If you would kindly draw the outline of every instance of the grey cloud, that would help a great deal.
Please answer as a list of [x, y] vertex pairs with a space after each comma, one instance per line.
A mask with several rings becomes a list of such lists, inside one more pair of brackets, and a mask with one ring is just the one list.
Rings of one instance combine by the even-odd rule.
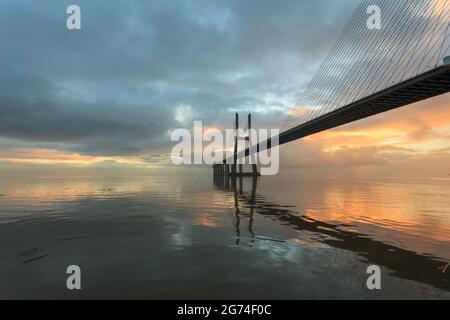
[[278, 126], [285, 117], [283, 110], [294, 105], [298, 93], [317, 67], [319, 60], [326, 52], [358, 2], [354, 0], [344, 2], [333, 0], [305, 1], [241, 0], [219, 1], [161, 1], [75, 1], [82, 8], [82, 31], [68, 31], [65, 27], [65, 8], [74, 1], [5, 1], [0, 4], [0, 39], [2, 43], [0, 75], [0, 137], [15, 139], [31, 145], [56, 145], [61, 149], [96, 155], [118, 155], [156, 153], [169, 146], [167, 131], [180, 126], [175, 117], [177, 107], [188, 104], [197, 119], [209, 124], [231, 126], [233, 110], [253, 111], [260, 126]]

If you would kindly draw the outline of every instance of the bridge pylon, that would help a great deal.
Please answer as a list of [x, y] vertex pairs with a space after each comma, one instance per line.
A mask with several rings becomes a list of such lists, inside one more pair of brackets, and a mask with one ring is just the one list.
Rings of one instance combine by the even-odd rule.
[[[233, 164], [227, 164], [225, 159], [224, 164], [214, 164], [213, 166], [214, 176], [219, 177], [256, 177], [260, 176], [256, 163], [251, 163], [252, 168], [251, 172], [244, 172], [244, 166], [242, 163], [238, 163], [238, 154], [239, 128], [239, 115], [240, 114], [236, 113], [235, 118], [235, 141], [233, 159]], [[249, 134], [252, 127], [252, 117], [250, 113], [248, 116], [248, 126]], [[245, 141], [248, 141], [250, 144], [250, 136], [245, 137]]]

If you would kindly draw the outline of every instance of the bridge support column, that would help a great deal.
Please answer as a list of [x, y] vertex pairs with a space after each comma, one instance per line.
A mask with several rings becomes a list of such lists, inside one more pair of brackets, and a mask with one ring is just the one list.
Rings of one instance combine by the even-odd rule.
[[[233, 157], [233, 164], [229, 165], [225, 164], [224, 172], [225, 176], [236, 177], [243, 177], [260, 176], [257, 167], [257, 163], [252, 163], [252, 172], [244, 172], [244, 163], [238, 163], [238, 144], [239, 138], [243, 138], [238, 136], [239, 124], [239, 115], [240, 114], [236, 113], [235, 124], [236, 133], [235, 140], [234, 152]], [[251, 114], [249, 114], [248, 119], [248, 129], [250, 130], [252, 125]], [[250, 141], [250, 134], [249, 137], [245, 137], [246, 141]], [[228, 171], [231, 169], [231, 172]]]
[[235, 115], [235, 127], [236, 133], [235, 140], [234, 155], [234, 159], [232, 167], [232, 175], [235, 176], [236, 176], [237, 170], [237, 160], [238, 142], [238, 138], [239, 120], [239, 115], [237, 112]]
[[[252, 166], [252, 172], [253, 176], [259, 176], [259, 174], [257, 168], [257, 164], [255, 163], [253, 163], [252, 155], [249, 155], [251, 160]], [[250, 113], [248, 116], [248, 127], [249, 133], [252, 126], [252, 117]], [[251, 144], [250, 137], [248, 138], [249, 144]]]

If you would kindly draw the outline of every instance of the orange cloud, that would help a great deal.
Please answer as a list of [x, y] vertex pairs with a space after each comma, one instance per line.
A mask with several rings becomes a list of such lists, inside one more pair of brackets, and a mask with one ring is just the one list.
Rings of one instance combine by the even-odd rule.
[[296, 108], [292, 108], [287, 111], [287, 114], [292, 117], [300, 117], [312, 111], [311, 110], [309, 107], [298, 107]]
[[[358, 167], [380, 167], [386, 172], [409, 171], [412, 175], [428, 171], [440, 176], [446, 176], [450, 169], [450, 95], [446, 95], [388, 112], [311, 136], [281, 148], [282, 166], [317, 168], [333, 168], [346, 166], [354, 170]], [[335, 170], [330, 172], [340, 172]]]
[[150, 166], [144, 157], [105, 157], [81, 155], [76, 153], [67, 152], [49, 149], [23, 148], [18, 148], [16, 149], [0, 150], [0, 161], [7, 164], [14, 165], [54, 165], [77, 166], [94, 166], [109, 163], [113, 163], [117, 165], [142, 166], [146, 167]]
[[[379, 166], [385, 168], [409, 168], [414, 173], [432, 168], [440, 175], [450, 171], [450, 107], [450, 94], [385, 113], [337, 128], [320, 133], [290, 144], [281, 148], [282, 166], [295, 167], [356, 167]], [[0, 149], [0, 163], [14, 165], [59, 165], [79, 167], [94, 167], [104, 165], [115, 165], [146, 168], [165, 167], [171, 161], [166, 156], [157, 156], [99, 157], [48, 149], [28, 148], [16, 148], [14, 149]], [[205, 131], [214, 130], [212, 128], [205, 128]]]
[[353, 147], [390, 145], [394, 145], [398, 147], [414, 147], [414, 144], [430, 143], [442, 140], [437, 148], [443, 148], [450, 145], [450, 107], [449, 96], [445, 96], [435, 100], [429, 100], [416, 105], [408, 106], [358, 122], [320, 133], [305, 139], [310, 142], [318, 142], [322, 144], [326, 150], [333, 151], [337, 150], [343, 147]]

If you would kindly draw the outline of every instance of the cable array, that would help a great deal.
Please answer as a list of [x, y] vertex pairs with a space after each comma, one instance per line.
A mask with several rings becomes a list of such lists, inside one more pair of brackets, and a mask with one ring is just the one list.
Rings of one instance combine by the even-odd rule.
[[[294, 128], [323, 115], [333, 111], [404, 81], [436, 68], [443, 64], [443, 58], [449, 54], [450, 44], [450, 32], [449, 28], [450, 14], [450, 0], [362, 0], [355, 12], [325, 58], [314, 76], [300, 96], [295, 107], [289, 111], [289, 115], [281, 128], [281, 132]], [[367, 22], [369, 17], [368, 8], [373, 5], [380, 7], [381, 29], [369, 29]]]

